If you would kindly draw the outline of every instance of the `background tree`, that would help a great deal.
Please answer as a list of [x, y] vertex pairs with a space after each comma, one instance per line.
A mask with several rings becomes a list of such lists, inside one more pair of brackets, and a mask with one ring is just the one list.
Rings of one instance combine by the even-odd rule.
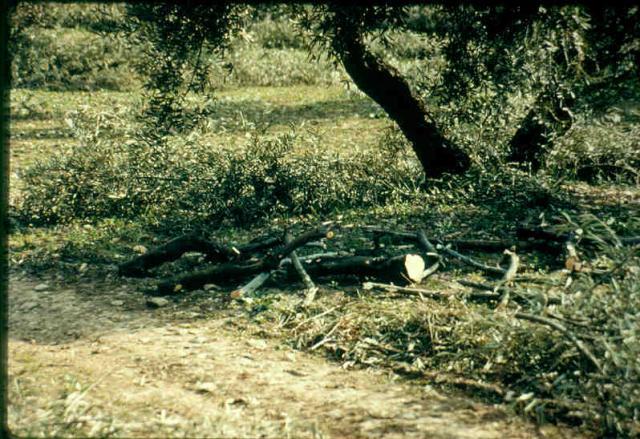
[[[445, 174], [466, 172], [472, 162], [468, 149], [446, 133], [451, 131], [450, 120], [478, 125], [491, 124], [491, 116], [515, 111], [510, 102], [519, 95], [532, 103], [516, 125], [504, 127], [512, 135], [505, 141], [506, 160], [526, 165], [537, 171], [543, 164], [546, 151], [572, 126], [575, 110], [593, 107], [604, 95], [637, 89], [638, 49], [638, 7], [599, 7], [565, 6], [548, 8], [533, 6], [454, 6], [444, 5], [424, 7], [419, 11], [424, 17], [421, 32], [438, 43], [447, 65], [438, 83], [416, 86], [372, 49], [376, 44], [391, 45], [390, 32], [410, 27], [411, 7], [343, 6], [335, 2], [315, 6], [294, 5], [278, 9], [296, 19], [301, 31], [309, 35], [311, 53], [328, 53], [343, 66], [359, 89], [377, 102], [398, 126], [411, 145], [428, 178]], [[190, 90], [204, 90], [210, 58], [202, 53], [223, 54], [232, 33], [241, 30], [251, 16], [262, 10], [244, 5], [222, 3], [215, 5], [133, 5], [128, 8], [138, 40], [148, 45], [148, 56], [140, 65], [148, 77], [147, 88], [151, 97], [146, 115], [151, 118], [154, 133], [163, 132], [157, 127], [176, 127], [171, 118], [180, 110], [180, 96]], [[449, 120], [429, 109], [432, 105], [450, 106]], [[480, 89], [484, 91], [483, 98], [476, 98]], [[459, 105], [474, 101], [473, 105]]]

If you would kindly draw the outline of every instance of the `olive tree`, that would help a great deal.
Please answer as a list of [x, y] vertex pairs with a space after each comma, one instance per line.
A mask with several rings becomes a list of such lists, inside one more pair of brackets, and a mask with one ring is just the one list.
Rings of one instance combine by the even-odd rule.
[[[496, 113], [508, 110], [507, 102], [517, 93], [533, 96], [531, 106], [513, 129], [514, 133], [506, 146], [506, 159], [537, 170], [543, 165], [545, 155], [555, 140], [571, 127], [576, 109], [598, 105], [608, 94], [619, 92], [629, 84], [637, 91], [640, 15], [636, 6], [595, 7], [575, 6], [442, 5], [419, 7], [423, 18], [420, 32], [439, 41], [447, 66], [438, 83], [430, 88], [417, 89], [410, 80], [372, 49], [373, 40], [387, 44], [390, 31], [411, 28], [410, 14], [415, 14], [415, 7], [365, 6], [341, 5], [338, 1], [314, 5], [291, 5], [283, 8], [309, 37], [310, 52], [328, 54], [344, 68], [358, 88], [376, 102], [398, 126], [411, 145], [427, 177], [439, 177], [446, 173], [463, 173], [472, 165], [468, 150], [446, 135], [446, 128], [429, 105], [434, 102], [454, 103], [480, 87], [492, 89], [491, 103]], [[202, 53], [224, 53], [234, 32], [241, 30], [258, 8], [237, 3], [195, 4], [134, 4], [128, 8], [135, 34], [148, 48], [148, 57], [139, 63], [148, 77], [147, 88], [151, 94], [147, 114], [154, 123], [153, 133], [159, 133], [158, 127], [171, 125], [173, 114], [179, 110], [181, 92], [204, 89], [210, 58]], [[472, 119], [477, 115], [467, 110], [465, 117]]]

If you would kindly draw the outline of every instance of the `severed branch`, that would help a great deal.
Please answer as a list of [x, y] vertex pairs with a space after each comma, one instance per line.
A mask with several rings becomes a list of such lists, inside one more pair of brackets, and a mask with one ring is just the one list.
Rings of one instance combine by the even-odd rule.
[[595, 368], [601, 373], [603, 372], [602, 366], [592, 353], [574, 334], [567, 330], [565, 326], [558, 322], [541, 316], [518, 312], [514, 315], [516, 318], [542, 324], [550, 327], [560, 332], [567, 337], [582, 354], [586, 358], [590, 361]]
[[267, 235], [267, 236], [258, 237], [239, 247], [240, 252], [244, 254], [252, 254], [273, 248], [279, 245], [282, 245], [283, 243], [282, 237], [278, 236], [271, 236]]
[[174, 239], [148, 252], [122, 264], [119, 267], [119, 274], [125, 276], [137, 277], [144, 276], [148, 269], [152, 268], [166, 262], [170, 262], [180, 258], [185, 252], [195, 251], [205, 253], [210, 260], [223, 262], [234, 260], [240, 253], [237, 249], [223, 245], [215, 241], [206, 240], [195, 234], [187, 234]]
[[276, 251], [273, 256], [278, 262], [287, 256], [293, 251], [311, 241], [322, 238], [330, 239], [334, 237], [337, 226], [332, 223], [324, 224], [302, 234], [294, 238]]
[[469, 265], [491, 274], [501, 275], [504, 276], [506, 272], [504, 269], [496, 267], [489, 266], [473, 259], [467, 256], [461, 254], [456, 251], [446, 247], [439, 245], [438, 247], [440, 251], [465, 263]]
[[[305, 286], [306, 290], [304, 304], [306, 306], [310, 305], [313, 301], [318, 290], [318, 289], [311, 278], [305, 270], [295, 250], [289, 254], [292, 264], [302, 280]], [[287, 232], [285, 235], [285, 244], [289, 244], [294, 240], [290, 233]]]
[[159, 296], [176, 294], [185, 291], [198, 290], [208, 283], [221, 284], [227, 284], [231, 282], [241, 280], [247, 277], [256, 275], [262, 272], [271, 270], [272, 267], [264, 263], [264, 261], [259, 261], [251, 264], [228, 263], [197, 271], [184, 275], [175, 276], [159, 283], [154, 294]]
[[423, 278], [425, 278], [436, 272], [440, 266], [442, 259], [441, 255], [437, 251], [434, 245], [430, 242], [425, 233], [423, 229], [418, 230], [416, 235], [418, 243], [426, 253], [429, 256], [433, 256], [437, 258], [436, 262], [429, 267], [423, 274]]
[[253, 253], [269, 249], [282, 244], [282, 239], [278, 237], [265, 236], [257, 238], [241, 246], [228, 246], [215, 241], [205, 239], [195, 234], [188, 234], [173, 239], [155, 248], [144, 254], [124, 263], [119, 266], [119, 274], [123, 276], [138, 277], [146, 276], [148, 270], [167, 262], [171, 262], [180, 258], [183, 254], [191, 251], [205, 253], [210, 262], [228, 262], [245, 259]]
[[263, 272], [254, 277], [250, 282], [238, 289], [230, 293], [230, 297], [236, 299], [249, 295], [253, 293], [263, 285], [268, 279], [273, 272], [274, 271], [268, 272]]
[[277, 250], [272, 254], [268, 254], [256, 262], [250, 263], [237, 263], [231, 262], [184, 275], [173, 277], [158, 284], [155, 295], [168, 295], [201, 288], [208, 283], [214, 283], [223, 284], [238, 280], [264, 272], [277, 269], [282, 259], [297, 248], [319, 237], [333, 237], [332, 225], [322, 225], [297, 237]]
[[418, 282], [420, 281], [424, 272], [424, 261], [420, 256], [412, 254], [406, 254], [402, 255], [389, 257], [383, 256], [351, 256], [325, 259], [321, 258], [309, 261], [305, 261], [304, 266], [307, 273], [312, 276], [316, 277], [350, 275], [361, 277], [369, 276], [391, 280]]

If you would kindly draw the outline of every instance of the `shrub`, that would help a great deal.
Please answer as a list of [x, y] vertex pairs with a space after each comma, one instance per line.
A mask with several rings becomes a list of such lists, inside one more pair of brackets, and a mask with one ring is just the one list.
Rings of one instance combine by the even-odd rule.
[[640, 126], [632, 120], [625, 121], [621, 109], [612, 109], [602, 117], [583, 120], [576, 124], [564, 137], [560, 138], [547, 160], [547, 166], [552, 173], [593, 183], [601, 181], [615, 181], [640, 185]]
[[[411, 188], [415, 188], [419, 167], [414, 160], [407, 160], [398, 152], [380, 151], [340, 157], [316, 151], [314, 136], [292, 132], [274, 136], [254, 135], [243, 148], [232, 150], [217, 148], [199, 141], [199, 135], [192, 131], [191, 135], [168, 137], [157, 143], [146, 143], [131, 137], [136, 128], [124, 129], [118, 127], [117, 118], [113, 116], [111, 125], [103, 120], [100, 135], [95, 137], [94, 118], [81, 113], [75, 116], [76, 133], [81, 137], [80, 145], [58, 153], [26, 170], [23, 175], [25, 192], [17, 207], [23, 221], [34, 224], [50, 224], [70, 222], [76, 218], [91, 221], [103, 218], [145, 218], [150, 224], [169, 230], [201, 226], [214, 227], [228, 221], [241, 226], [253, 226], [275, 216], [327, 214], [339, 209], [372, 206], [411, 196]], [[308, 151], [303, 153], [293, 153], [294, 145], [296, 150]]]
[[91, 90], [104, 88], [118, 90], [129, 90], [136, 85], [136, 80], [132, 81], [133, 72], [129, 62], [132, 55], [131, 49], [126, 42], [116, 37], [110, 38], [103, 37], [83, 31], [63, 29], [41, 29], [26, 36], [30, 43], [21, 45], [19, 50], [14, 51], [12, 66], [13, 87], [42, 88], [53, 90]]
[[310, 59], [306, 51], [294, 49], [262, 48], [251, 45], [238, 45], [229, 54], [227, 60], [232, 65], [231, 72], [220, 64], [212, 71], [211, 82], [214, 87], [221, 88], [227, 86], [279, 86], [302, 85], [335, 85], [347, 79], [346, 73], [340, 68], [336, 69], [325, 59], [315, 61]]
[[297, 32], [293, 25], [286, 16], [274, 17], [269, 13], [263, 19], [255, 21], [247, 30], [253, 43], [265, 49], [295, 49], [299, 50], [306, 49], [306, 42], [300, 32]]

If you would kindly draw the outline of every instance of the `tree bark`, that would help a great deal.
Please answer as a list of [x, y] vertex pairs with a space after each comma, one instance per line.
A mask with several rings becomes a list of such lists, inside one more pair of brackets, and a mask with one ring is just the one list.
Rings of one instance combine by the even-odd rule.
[[208, 241], [194, 234], [189, 234], [174, 239], [144, 254], [124, 263], [119, 266], [119, 274], [124, 276], [137, 277], [142, 277], [146, 275], [148, 269], [155, 267], [164, 263], [173, 261], [179, 258], [185, 253], [191, 251], [206, 253], [210, 261], [221, 262], [227, 262], [236, 259], [240, 254], [239, 250], [234, 251], [232, 247], [227, 247], [220, 243], [213, 241]]
[[377, 57], [366, 48], [361, 36], [348, 21], [342, 22], [338, 13], [335, 26], [334, 48], [345, 69], [359, 89], [365, 93], [382, 107], [392, 120], [396, 122], [405, 136], [410, 142], [428, 178], [436, 178], [445, 173], [464, 173], [470, 166], [469, 156], [461, 149], [444, 137], [427, 111], [420, 97], [413, 93], [408, 83], [395, 68]]
[[545, 156], [553, 144], [553, 139], [565, 134], [570, 128], [572, 124], [572, 116], [567, 107], [567, 103], [548, 92], [543, 92], [538, 98], [526, 116], [510, 143], [510, 153], [507, 161], [529, 165], [534, 172], [539, 170], [544, 163]]
[[[328, 276], [353, 276], [362, 277], [369, 276], [391, 281], [402, 282], [409, 282], [410, 274], [406, 264], [408, 254], [390, 257], [380, 256], [376, 257], [364, 256], [349, 256], [341, 258], [332, 258], [325, 260], [321, 259], [305, 262], [304, 267], [307, 273], [311, 276], [323, 277]], [[294, 271], [289, 268], [289, 276], [294, 277]]]

